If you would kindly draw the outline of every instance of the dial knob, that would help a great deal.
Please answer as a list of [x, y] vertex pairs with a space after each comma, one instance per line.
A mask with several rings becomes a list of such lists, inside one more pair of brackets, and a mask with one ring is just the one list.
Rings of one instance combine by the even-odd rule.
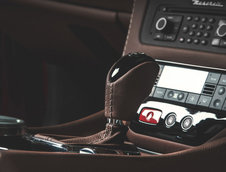
[[226, 36], [226, 23], [222, 23], [221, 26], [220, 24], [216, 31], [217, 36], [222, 37], [222, 38]]
[[166, 19], [168, 18], [162, 17], [158, 19], [155, 26], [156, 28], [156, 30], [166, 33], [170, 33], [173, 27], [173, 23], [170, 21]]

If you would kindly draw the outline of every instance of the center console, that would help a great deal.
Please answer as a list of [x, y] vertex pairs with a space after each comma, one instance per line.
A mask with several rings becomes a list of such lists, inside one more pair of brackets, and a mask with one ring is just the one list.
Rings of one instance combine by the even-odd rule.
[[[181, 145], [180, 144], [194, 147], [206, 144], [216, 138], [225, 136], [224, 132], [226, 125], [226, 96], [225, 92], [226, 62], [225, 34], [226, 5], [225, 1], [174, 0], [169, 1], [159, 0], [142, 0], [135, 3], [135, 5], [126, 45], [124, 50], [124, 54], [134, 51], [141, 51], [155, 58], [160, 66], [160, 71], [154, 87], [148, 98], [143, 102], [137, 111], [136, 119], [132, 121], [130, 128], [131, 132], [130, 139], [136, 143], [139, 147], [159, 152], [164, 152], [165, 148], [162, 144], [166, 142], [167, 147], [173, 148], [176, 144], [178, 149]], [[158, 146], [162, 145], [161, 149], [156, 148]], [[135, 141], [139, 138], [139, 143]]]
[[217, 69], [200, 67], [189, 65], [159, 61], [158, 62], [161, 69], [151, 94], [140, 107], [138, 110], [137, 120], [133, 121], [131, 128], [134, 132], [170, 140], [181, 143], [195, 146], [202, 144], [226, 127], [226, 104], [225, 100], [226, 96], [226, 75], [225, 71]]

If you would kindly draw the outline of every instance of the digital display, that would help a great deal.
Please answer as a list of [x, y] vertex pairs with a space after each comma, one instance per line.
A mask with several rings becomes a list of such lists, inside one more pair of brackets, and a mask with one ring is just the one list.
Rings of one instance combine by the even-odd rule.
[[189, 69], [178, 67], [169, 66], [165, 66], [163, 69], [161, 76], [158, 82], [157, 86], [160, 87], [176, 90], [200, 94], [201, 92], [208, 75], [208, 72], [204, 71], [197, 70], [193, 69]]

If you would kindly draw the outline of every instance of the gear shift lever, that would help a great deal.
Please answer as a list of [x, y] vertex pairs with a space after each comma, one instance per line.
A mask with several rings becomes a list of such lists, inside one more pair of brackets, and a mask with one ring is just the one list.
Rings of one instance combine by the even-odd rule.
[[[84, 137], [77, 137], [69, 139], [65, 139], [63, 142], [68, 144], [75, 145], [85, 145], [89, 147], [93, 145], [109, 143], [114, 143], [118, 144], [123, 143], [125, 139], [125, 135], [128, 127], [122, 124], [122, 120], [127, 121], [133, 120], [136, 116], [136, 112], [139, 106], [142, 102], [150, 93], [155, 82], [159, 69], [158, 64], [150, 57], [142, 53], [136, 53], [132, 54], [129, 54], [123, 57], [114, 64], [110, 70], [107, 76], [106, 84], [105, 103], [105, 115], [108, 120], [105, 130], [99, 132], [93, 135]], [[44, 138], [39, 138], [42, 140]], [[47, 139], [48, 142], [48, 136]]]
[[120, 143], [124, 142], [126, 132], [128, 128], [122, 124], [122, 120], [126, 121], [130, 121], [135, 118], [137, 109], [144, 99], [148, 96], [151, 91], [156, 79], [159, 69], [158, 64], [150, 57], [142, 53], [135, 53], [124, 56], [113, 65], [109, 72], [107, 76], [106, 84], [105, 101], [105, 115], [108, 120], [105, 130], [93, 135], [85, 137], [80, 137], [69, 140], [67, 140], [67, 143], [74, 144], [92, 144], [115, 143]]
[[150, 57], [142, 53], [135, 53], [133, 54], [129, 54], [123, 57], [117, 62], [113, 65], [109, 72], [107, 76], [106, 84], [105, 103], [105, 116], [109, 119], [113, 119], [129, 121], [133, 120], [135, 118], [136, 112], [139, 106], [142, 102], [150, 93], [155, 82], [159, 69], [159, 67], [155, 61]]
[[[129, 121], [133, 120], [135, 118], [137, 109], [144, 99], [148, 96], [151, 91], [156, 79], [159, 69], [158, 64], [150, 57], [142, 53], [135, 53], [133, 54], [129, 54], [123, 57], [114, 64], [110, 70], [107, 76], [106, 84], [105, 103], [105, 115], [108, 120], [105, 130], [90, 136], [84, 137], [77, 137], [69, 139], [65, 139], [64, 141], [60, 142], [56, 140], [50, 140], [50, 137], [41, 135], [34, 135], [24, 134], [23, 138], [27, 141], [32, 144], [31, 148], [36, 146], [37, 144], [38, 148], [59, 151], [68, 151], [70, 147], [70, 149], [80, 149], [81, 145], [89, 146], [87, 148], [81, 149], [80, 152], [83, 152], [89, 150], [97, 149], [103, 152], [101, 147], [97, 148], [97, 144], [110, 143], [116, 143], [118, 146], [120, 143], [124, 143], [126, 131], [127, 131], [128, 127], [122, 124], [122, 120]], [[12, 125], [8, 126], [8, 122], [13, 123], [10, 117], [6, 119], [4, 118], [2, 126], [4, 126], [3, 130], [5, 134], [9, 135], [8, 130], [12, 128]], [[19, 125], [23, 129], [22, 121], [16, 121], [15, 125]], [[111, 145], [107, 152], [111, 152]], [[14, 129], [17, 134], [19, 130]], [[124, 146], [120, 145], [120, 149]]]

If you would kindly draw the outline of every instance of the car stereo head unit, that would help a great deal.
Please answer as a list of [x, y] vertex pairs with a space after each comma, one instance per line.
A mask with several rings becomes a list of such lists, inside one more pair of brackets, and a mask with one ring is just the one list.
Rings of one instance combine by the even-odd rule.
[[204, 51], [218, 53], [226, 53], [226, 6], [225, 1], [197, 0], [173, 0], [169, 1], [161, 0], [151, 0], [148, 4], [145, 17], [143, 23], [141, 34], [141, 42], [147, 44], [159, 46], [173, 47], [200, 51]]

